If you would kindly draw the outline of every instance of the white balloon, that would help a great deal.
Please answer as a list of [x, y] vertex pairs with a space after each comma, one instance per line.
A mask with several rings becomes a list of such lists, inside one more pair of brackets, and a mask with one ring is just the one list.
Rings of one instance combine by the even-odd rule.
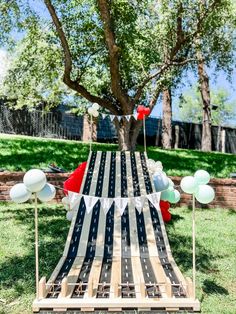
[[66, 195], [66, 197], [63, 197], [62, 200], [62, 204], [65, 205], [69, 205], [69, 199]]
[[91, 107], [88, 108], [88, 112], [91, 116], [93, 113], [93, 108]]
[[169, 183], [169, 187], [174, 187], [174, 183], [169, 177], [168, 179]]
[[69, 211], [66, 213], [66, 217], [68, 221], [71, 221], [73, 217], [73, 211]]
[[199, 170], [195, 172], [194, 177], [198, 185], [202, 185], [207, 184], [210, 180], [210, 175], [207, 171], [203, 170]]
[[41, 202], [46, 202], [50, 201], [54, 198], [56, 194], [56, 190], [54, 186], [52, 184], [46, 183], [46, 184], [42, 190], [36, 193], [38, 198]]
[[97, 103], [94, 103], [92, 106], [93, 109], [97, 111], [98, 109], [99, 111], [99, 107], [100, 107]]
[[202, 203], [203, 204], [207, 204], [213, 201], [214, 197], [215, 197], [215, 193], [212, 187], [208, 185], [199, 185], [195, 193], [194, 194], [198, 202]]
[[96, 110], [94, 110], [92, 114], [94, 116], [92, 117], [96, 117], [95, 118], [99, 116], [99, 112]]
[[156, 161], [155, 164], [156, 169], [158, 169], [163, 170], [163, 166], [161, 162], [160, 161]]
[[16, 203], [23, 203], [30, 199], [31, 195], [31, 192], [27, 190], [26, 186], [22, 183], [18, 183], [11, 188], [10, 192], [10, 196], [11, 200], [15, 202]]
[[25, 175], [24, 176], [23, 181], [28, 190], [32, 192], [39, 192], [45, 186], [46, 182], [46, 176], [44, 172], [38, 169], [33, 169], [28, 171], [27, 171]]
[[192, 176], [187, 176], [183, 178], [180, 183], [180, 186], [183, 191], [184, 192], [189, 194], [193, 194], [196, 191], [197, 187], [197, 183], [194, 177]]

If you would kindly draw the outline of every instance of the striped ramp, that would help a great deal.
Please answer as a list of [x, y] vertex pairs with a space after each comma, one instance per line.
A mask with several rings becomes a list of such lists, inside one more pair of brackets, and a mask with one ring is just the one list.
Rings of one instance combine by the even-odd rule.
[[[88, 214], [83, 196], [73, 217], [62, 257], [48, 281], [44, 277], [40, 280], [39, 287], [40, 294], [39, 299], [34, 301], [33, 308], [35, 312], [42, 309], [61, 310], [74, 309], [82, 311], [94, 311], [102, 309], [104, 311], [124, 311], [128, 309], [144, 310], [163, 309], [167, 311], [187, 309], [196, 311], [200, 309], [199, 301], [193, 298], [192, 283], [190, 279], [183, 277], [172, 256], [165, 228], [159, 207], [155, 208], [147, 199], [140, 213], [130, 201], [121, 217], [114, 201], [106, 214], [100, 200], [96, 203]], [[92, 152], [89, 157], [81, 189], [81, 194], [99, 197], [137, 197], [155, 192], [152, 180], [147, 167], [145, 154], [137, 152]]]

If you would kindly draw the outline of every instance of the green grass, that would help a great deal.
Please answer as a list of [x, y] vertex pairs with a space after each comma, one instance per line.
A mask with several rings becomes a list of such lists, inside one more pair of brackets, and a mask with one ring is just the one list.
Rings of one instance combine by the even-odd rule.
[[[12, 171], [25, 171], [35, 167], [38, 168], [46, 168], [51, 163], [55, 163], [66, 170], [71, 171], [75, 169], [79, 163], [86, 160], [89, 152], [89, 144], [75, 141], [57, 140], [36, 138], [20, 136], [13, 136], [0, 134], [0, 168]], [[231, 172], [236, 172], [236, 155], [230, 154], [224, 154], [216, 152], [206, 153], [194, 150], [185, 150], [181, 149], [175, 150], [166, 150], [155, 147], [148, 147], [148, 157], [153, 159], [162, 161], [164, 168], [168, 175], [184, 176], [192, 174], [199, 169], [204, 169], [208, 171], [212, 177], [223, 178], [229, 177]], [[105, 144], [93, 143], [93, 150], [116, 150], [119, 148], [114, 144]], [[142, 151], [143, 147], [136, 148]]]
[[[235, 314], [236, 294], [236, 287], [235, 283], [236, 273], [236, 213], [230, 210], [216, 209], [206, 210], [196, 210], [197, 232], [196, 250], [197, 258], [197, 297], [201, 302], [202, 314]], [[31, 307], [34, 296], [34, 213], [32, 204], [18, 205], [7, 203], [0, 203], [0, 310], [0, 314], [31, 314]], [[65, 218], [65, 212], [60, 205], [41, 205], [39, 211], [40, 253], [40, 274], [49, 277], [62, 253], [69, 225]], [[191, 277], [192, 258], [191, 253], [191, 210], [177, 208], [172, 210], [173, 217], [167, 228], [170, 243], [175, 260], [183, 273]]]

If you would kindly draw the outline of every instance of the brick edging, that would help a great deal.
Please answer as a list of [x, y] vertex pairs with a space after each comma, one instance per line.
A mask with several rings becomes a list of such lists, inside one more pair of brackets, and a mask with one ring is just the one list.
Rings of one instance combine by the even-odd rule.
[[[197, 207], [210, 208], [214, 208], [218, 207], [232, 209], [236, 209], [236, 180], [232, 179], [211, 179], [210, 184], [215, 190], [216, 196], [214, 201], [208, 205], [202, 205], [197, 202]], [[17, 183], [22, 182], [25, 172], [6, 172], [0, 172], [0, 201], [9, 201], [9, 191], [11, 187]], [[63, 182], [69, 177], [70, 173], [46, 173], [47, 178], [48, 182], [56, 186], [63, 187]], [[191, 206], [191, 195], [181, 193], [181, 199], [177, 206]], [[58, 189], [56, 195], [55, 202], [59, 202], [64, 195], [63, 191]], [[179, 186], [181, 179], [181, 177], [172, 176], [174, 177], [170, 177], [174, 182], [178, 189], [180, 189]]]

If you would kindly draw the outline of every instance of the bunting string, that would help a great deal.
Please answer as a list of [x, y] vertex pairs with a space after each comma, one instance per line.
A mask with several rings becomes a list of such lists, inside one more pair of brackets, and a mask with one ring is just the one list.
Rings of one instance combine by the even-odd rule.
[[144, 194], [140, 196], [127, 197], [123, 197], [117, 196], [112, 198], [108, 197], [100, 197], [73, 192], [56, 186], [56, 188], [67, 191], [68, 193], [68, 198], [71, 211], [72, 210], [76, 210], [78, 207], [83, 197], [86, 208], [87, 213], [90, 213], [98, 201], [100, 201], [102, 209], [106, 215], [109, 210], [114, 203], [115, 208], [119, 211], [121, 216], [123, 214], [128, 204], [135, 207], [140, 214], [144, 205], [146, 200], [150, 201], [154, 207], [159, 206], [160, 196], [160, 192], [156, 192], [148, 194]]

